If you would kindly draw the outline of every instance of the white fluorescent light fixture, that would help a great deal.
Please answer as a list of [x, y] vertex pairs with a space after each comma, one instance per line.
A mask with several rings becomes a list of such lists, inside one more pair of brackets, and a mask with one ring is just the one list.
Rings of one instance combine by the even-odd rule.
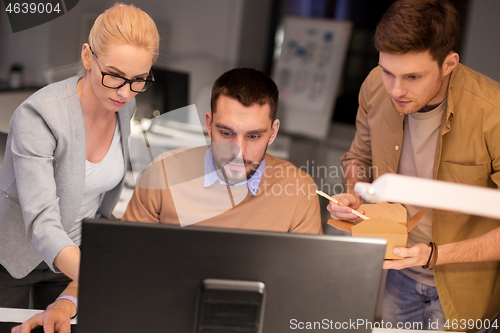
[[381, 201], [394, 202], [430, 208], [453, 211], [496, 219], [500, 219], [500, 190], [495, 189], [420, 178], [387, 173], [381, 176], [372, 183], [357, 182], [355, 185], [355, 192], [359, 194], [364, 200], [375, 202]]

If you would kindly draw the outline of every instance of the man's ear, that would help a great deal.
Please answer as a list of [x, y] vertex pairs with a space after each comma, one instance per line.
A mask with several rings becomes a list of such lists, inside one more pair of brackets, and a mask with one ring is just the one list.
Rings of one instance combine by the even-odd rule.
[[91, 54], [90, 46], [88, 43], [84, 43], [82, 47], [81, 56], [82, 63], [84, 67], [87, 71], [90, 70], [91, 66], [92, 52]]
[[270, 146], [275, 139], [278, 133], [280, 125], [280, 123], [279, 119], [275, 119], [272, 125], [271, 132], [271, 136], [268, 142], [268, 146], [269, 144]]
[[454, 52], [451, 52], [445, 59], [442, 66], [443, 74], [443, 76], [446, 76], [452, 72], [454, 68], [458, 65], [459, 61], [459, 57], [458, 53]]
[[209, 136], [212, 137], [211, 127], [213, 118], [212, 114], [209, 110], [209, 112], [206, 112], [205, 117], [205, 122]]

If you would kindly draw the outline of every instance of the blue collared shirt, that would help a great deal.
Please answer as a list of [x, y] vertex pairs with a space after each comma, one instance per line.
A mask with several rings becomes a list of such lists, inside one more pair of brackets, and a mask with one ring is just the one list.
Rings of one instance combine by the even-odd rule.
[[[217, 181], [218, 181], [226, 185], [229, 185], [220, 178], [215, 169], [211, 147], [209, 147], [205, 153], [204, 162], [204, 187], [209, 187], [213, 185]], [[250, 179], [241, 182], [232, 186], [242, 186], [247, 184], [250, 191], [253, 195], [255, 195], [260, 184], [265, 166], [265, 159], [263, 159], [256, 171]]]

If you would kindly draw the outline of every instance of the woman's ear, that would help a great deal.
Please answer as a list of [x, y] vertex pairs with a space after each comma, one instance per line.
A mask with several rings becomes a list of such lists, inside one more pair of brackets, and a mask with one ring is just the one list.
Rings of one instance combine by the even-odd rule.
[[90, 47], [91, 46], [87, 43], [84, 43], [82, 47], [81, 56], [82, 63], [85, 69], [88, 71], [90, 70], [91, 66], [92, 53]]

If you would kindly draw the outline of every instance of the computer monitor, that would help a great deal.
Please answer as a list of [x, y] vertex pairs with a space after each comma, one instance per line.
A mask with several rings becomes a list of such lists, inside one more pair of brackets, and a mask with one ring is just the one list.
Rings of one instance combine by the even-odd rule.
[[175, 226], [103, 220], [84, 220], [82, 234], [78, 327], [78, 333], [121, 332], [173, 332], [177, 333], [248, 332], [278, 333], [311, 328], [322, 329], [337, 328], [360, 332], [370, 332], [369, 323], [373, 323], [385, 251], [385, 240], [324, 235], [312, 235]]
[[[147, 91], [136, 96], [137, 109], [135, 117], [138, 120], [142, 118], [150, 119], [154, 116], [153, 112], [157, 110], [161, 114], [163, 114], [189, 105], [189, 75], [188, 73], [165, 68], [155, 67], [151, 69], [156, 83]], [[183, 118], [176, 119], [180, 122], [187, 122], [187, 115]]]

